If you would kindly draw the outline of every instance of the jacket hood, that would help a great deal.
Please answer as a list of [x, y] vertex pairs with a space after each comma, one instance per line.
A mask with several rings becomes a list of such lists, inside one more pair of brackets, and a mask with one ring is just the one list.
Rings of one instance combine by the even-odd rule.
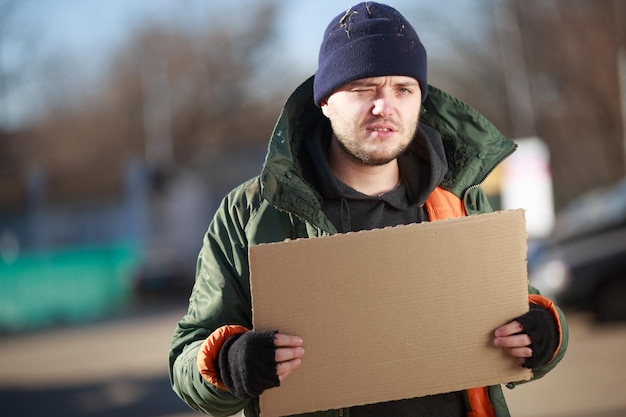
[[514, 152], [517, 146], [513, 141], [507, 138], [488, 120], [479, 112], [464, 102], [433, 86], [429, 86], [429, 95], [423, 106], [423, 112], [420, 122], [436, 130], [441, 134], [448, 163], [448, 172], [440, 186], [460, 197], [471, 187], [482, 183], [498, 164]]
[[[310, 77], [295, 90], [287, 100], [278, 119], [270, 139], [264, 164], [260, 176], [262, 196], [278, 209], [293, 212], [305, 220], [320, 225], [326, 224], [327, 220], [321, 210], [321, 198], [312, 185], [312, 163], [304, 142], [316, 128], [320, 120], [324, 118], [320, 108], [315, 105], [313, 97], [313, 83], [314, 77]], [[514, 151], [516, 146], [512, 141], [506, 138], [483, 116], [465, 103], [434, 87], [429, 86], [429, 94], [424, 104], [419, 124], [435, 129], [441, 136], [449, 170], [439, 185], [460, 197], [470, 187], [481, 183], [494, 168], [500, 162]]]

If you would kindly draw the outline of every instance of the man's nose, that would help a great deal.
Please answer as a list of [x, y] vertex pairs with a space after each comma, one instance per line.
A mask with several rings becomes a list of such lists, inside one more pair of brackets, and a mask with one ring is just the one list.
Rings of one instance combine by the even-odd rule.
[[394, 107], [393, 98], [388, 94], [380, 93], [373, 102], [372, 114], [385, 118], [386, 118], [392, 115], [394, 111]]

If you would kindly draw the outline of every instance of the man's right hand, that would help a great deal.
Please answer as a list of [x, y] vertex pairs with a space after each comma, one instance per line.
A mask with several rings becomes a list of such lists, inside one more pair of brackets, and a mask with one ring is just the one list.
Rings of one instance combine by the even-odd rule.
[[303, 342], [300, 337], [276, 333], [274, 336], [274, 343], [276, 347], [275, 354], [276, 372], [281, 383], [295, 368], [296, 370], [301, 364], [301, 359], [304, 355]]
[[232, 336], [223, 344], [218, 357], [218, 366], [221, 380], [228, 387], [232, 394], [240, 398], [251, 398], [259, 396], [264, 390], [277, 386], [295, 369], [301, 364], [301, 359], [304, 354], [302, 338], [295, 336], [280, 334], [275, 331], [271, 332], [265, 332], [249, 331], [249, 332]]

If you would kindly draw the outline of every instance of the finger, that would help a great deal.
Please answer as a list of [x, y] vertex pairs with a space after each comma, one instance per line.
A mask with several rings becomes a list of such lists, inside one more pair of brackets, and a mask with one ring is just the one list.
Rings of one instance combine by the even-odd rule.
[[297, 347], [295, 348], [277, 348], [275, 351], [275, 361], [278, 363], [295, 359], [301, 358], [305, 353], [303, 347]]
[[301, 360], [299, 359], [295, 359], [278, 363], [277, 362], [276, 368], [276, 372], [279, 378], [283, 377], [283, 380], [290, 373], [301, 365]]
[[529, 346], [532, 342], [530, 338], [527, 334], [521, 334], [517, 335], [502, 337], [496, 337], [493, 342], [494, 346], [499, 347], [512, 348], [521, 347], [525, 347]]
[[281, 383], [285, 380], [288, 375], [290, 375], [293, 370], [289, 370], [289, 371], [277, 375]]
[[299, 336], [288, 335], [277, 333], [274, 337], [275, 346], [280, 347], [297, 347], [303, 345], [303, 341]]
[[513, 321], [496, 329], [494, 333], [496, 337], [510, 336], [519, 332], [523, 331], [523, 326], [517, 321]]
[[515, 348], [505, 348], [504, 351], [511, 356], [519, 358], [527, 358], [532, 356], [532, 349], [529, 347], [517, 347]]

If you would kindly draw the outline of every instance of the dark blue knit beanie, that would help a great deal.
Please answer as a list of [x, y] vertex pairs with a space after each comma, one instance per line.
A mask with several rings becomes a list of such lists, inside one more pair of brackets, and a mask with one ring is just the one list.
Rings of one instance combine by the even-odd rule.
[[426, 52], [414, 28], [398, 11], [389, 6], [373, 2], [363, 2], [352, 7], [332, 20], [325, 32], [318, 57], [318, 68], [314, 81], [314, 100], [318, 106], [335, 91], [345, 84], [360, 79], [381, 76], [397, 75], [413, 77], [419, 82], [423, 103], [428, 93]]

